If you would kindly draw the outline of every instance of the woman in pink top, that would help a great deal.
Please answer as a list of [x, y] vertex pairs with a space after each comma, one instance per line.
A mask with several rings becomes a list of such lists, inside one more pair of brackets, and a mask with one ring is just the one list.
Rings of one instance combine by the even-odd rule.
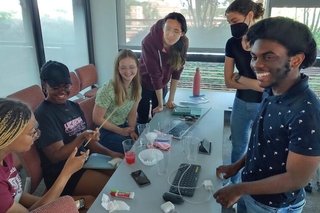
[[[0, 212], [28, 212], [52, 201], [59, 197], [70, 176], [81, 168], [89, 153], [84, 151], [81, 156], [75, 157], [77, 151], [76, 147], [68, 159], [63, 169], [51, 189], [49, 189], [43, 197], [38, 197], [22, 191], [22, 182], [16, 169], [13, 165], [12, 152], [24, 152], [29, 150], [34, 141], [39, 137], [40, 133], [37, 127], [37, 123], [33, 114], [29, 107], [24, 103], [14, 100], [0, 98], [0, 201]], [[85, 212], [91, 205], [94, 200], [93, 196], [76, 196], [75, 200], [83, 198], [85, 202], [85, 205], [81, 212]]]

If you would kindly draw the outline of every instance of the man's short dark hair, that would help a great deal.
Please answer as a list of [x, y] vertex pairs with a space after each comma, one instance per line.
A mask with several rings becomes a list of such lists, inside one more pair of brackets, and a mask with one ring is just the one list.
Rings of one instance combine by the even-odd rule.
[[317, 54], [317, 46], [315, 41], [311, 32], [307, 26], [297, 21], [295, 21], [289, 18], [281, 17], [275, 17], [262, 20], [253, 25], [249, 30], [247, 34], [247, 39], [250, 43], [251, 47], [256, 40], [262, 39], [271, 40], [276, 42], [282, 45], [287, 49], [287, 53], [289, 57], [293, 56], [300, 53], [304, 53], [305, 58], [299, 68], [306, 68], [311, 66], [315, 62]]

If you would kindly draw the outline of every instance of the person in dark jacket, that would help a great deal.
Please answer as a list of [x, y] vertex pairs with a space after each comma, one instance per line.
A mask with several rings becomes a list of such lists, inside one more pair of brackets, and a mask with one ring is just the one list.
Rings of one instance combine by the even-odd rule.
[[167, 92], [167, 85], [171, 78], [170, 93], [166, 106], [168, 108], [173, 108], [177, 105], [174, 104], [174, 98], [178, 82], [186, 60], [186, 55], [188, 48], [189, 41], [185, 34], [187, 31], [187, 26], [185, 18], [182, 14], [174, 12], [168, 14], [165, 18], [157, 21], [157, 23], [152, 26], [150, 32], [142, 41], [142, 51], [139, 63], [140, 68], [142, 91], [142, 97], [138, 107], [138, 123], [147, 123], [149, 118], [150, 104], [150, 99], [152, 102], [152, 115], [163, 110], [163, 100]]

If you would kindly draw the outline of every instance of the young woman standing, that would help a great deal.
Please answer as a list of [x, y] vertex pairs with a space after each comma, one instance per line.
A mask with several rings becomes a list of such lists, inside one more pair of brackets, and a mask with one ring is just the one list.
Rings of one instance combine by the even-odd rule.
[[[263, 5], [260, 3], [256, 3], [251, 0], [236, 0], [230, 4], [225, 13], [227, 19], [230, 24], [232, 36], [226, 43], [225, 54], [225, 60], [224, 73], [225, 83], [227, 87], [237, 89], [235, 99], [233, 105], [230, 121], [232, 145], [231, 160], [231, 164], [237, 161], [242, 157], [245, 152], [247, 147], [250, 128], [253, 121], [257, 113], [262, 97], [263, 88], [259, 86], [255, 75], [250, 66], [251, 56], [250, 52], [251, 48], [248, 42], [246, 42], [245, 35], [249, 28], [254, 24], [257, 19], [262, 18], [264, 11]], [[239, 182], [240, 175], [239, 173], [231, 178], [231, 182], [235, 183]], [[237, 68], [238, 72], [235, 72], [235, 67]]]
[[168, 108], [175, 108], [174, 98], [178, 82], [186, 60], [186, 55], [188, 48], [189, 42], [186, 36], [187, 28], [185, 17], [179, 13], [174, 12], [168, 14], [165, 18], [157, 21], [157, 23], [152, 26], [149, 34], [142, 40], [142, 50], [140, 60], [140, 70], [142, 89], [142, 98], [138, 107], [138, 123], [147, 123], [149, 118], [150, 106], [150, 100], [152, 103], [152, 115], [163, 110], [163, 100], [167, 92], [167, 84], [171, 79], [170, 88], [170, 94], [166, 106]]

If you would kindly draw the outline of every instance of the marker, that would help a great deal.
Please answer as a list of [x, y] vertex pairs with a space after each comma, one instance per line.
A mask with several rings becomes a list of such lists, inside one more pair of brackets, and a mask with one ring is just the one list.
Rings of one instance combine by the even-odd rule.
[[132, 199], [134, 198], [134, 194], [136, 193], [132, 192], [119, 190], [111, 190], [110, 195], [116, 197], [125, 198]]

